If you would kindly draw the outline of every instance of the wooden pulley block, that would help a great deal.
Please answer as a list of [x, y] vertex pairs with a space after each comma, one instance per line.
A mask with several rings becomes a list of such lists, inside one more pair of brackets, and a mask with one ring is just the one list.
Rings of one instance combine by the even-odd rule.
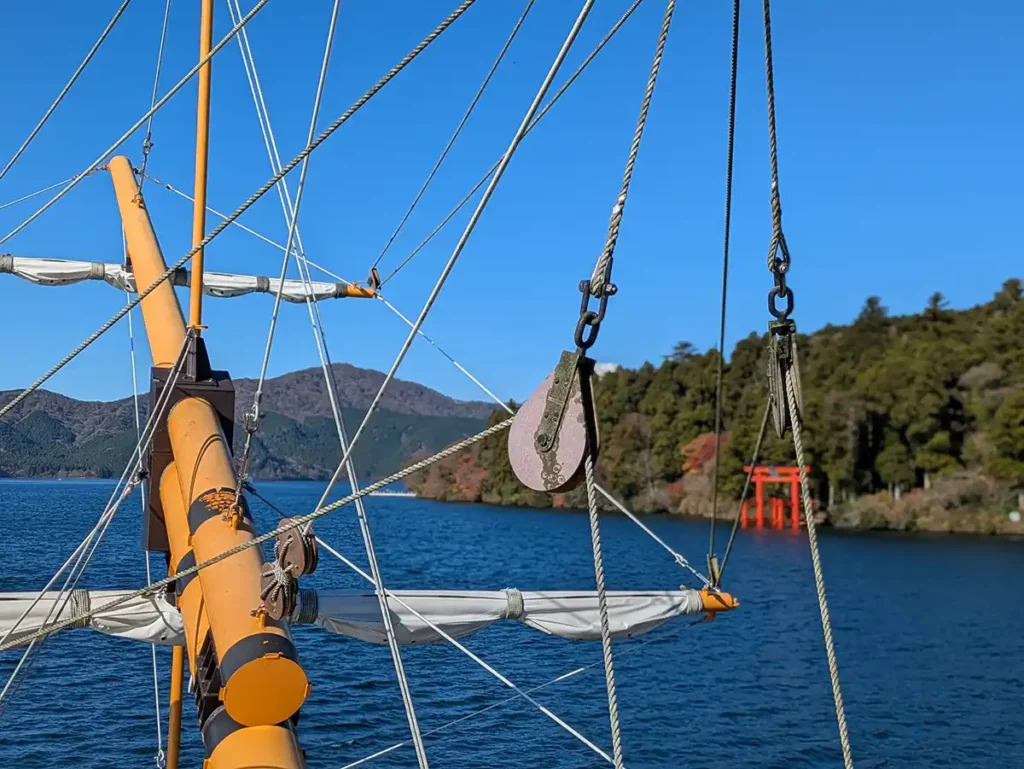
[[[275, 551], [283, 567], [295, 578], [313, 573], [318, 563], [318, 553], [316, 541], [312, 533], [305, 536], [297, 526], [278, 535], [275, 546]], [[282, 524], [290, 523], [294, 519], [284, 518]]]
[[511, 466], [518, 479], [527, 487], [536, 491], [558, 493], [569, 491], [581, 482], [588, 443], [589, 422], [593, 423], [595, 450], [597, 441], [596, 420], [591, 419], [588, 413], [592, 406], [590, 390], [591, 361], [577, 352], [563, 352], [558, 364], [516, 414], [509, 433], [508, 452]]
[[288, 575], [282, 579], [280, 573], [277, 574], [274, 563], [263, 563], [261, 578], [261, 589], [262, 607], [268, 616], [275, 620], [281, 620], [291, 616], [295, 611], [298, 593], [296, 581]]

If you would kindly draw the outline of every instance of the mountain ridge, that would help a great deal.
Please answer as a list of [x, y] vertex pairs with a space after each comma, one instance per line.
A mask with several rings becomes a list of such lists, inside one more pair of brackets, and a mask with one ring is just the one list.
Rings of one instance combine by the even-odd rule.
[[[132, 396], [110, 401], [87, 401], [41, 389], [18, 404], [0, 424], [0, 477], [108, 477], [118, 475], [135, 447], [135, 414]], [[262, 403], [263, 423], [255, 441], [252, 468], [254, 478], [329, 478], [341, 457], [328, 394], [320, 368], [309, 368], [266, 379]], [[388, 387], [366, 437], [353, 454], [363, 479], [394, 471], [420, 453], [434, 451], [481, 428], [494, 407], [482, 402], [457, 400], [413, 381], [394, 379]], [[361, 421], [385, 377], [381, 372], [338, 362], [331, 367], [346, 425], [354, 425]], [[258, 380], [244, 377], [235, 380], [235, 447], [238, 451], [245, 434], [240, 427], [244, 413], [251, 407]], [[148, 391], [140, 393], [140, 420], [147, 418], [149, 399]], [[0, 402], [10, 401], [19, 391], [0, 391]]]

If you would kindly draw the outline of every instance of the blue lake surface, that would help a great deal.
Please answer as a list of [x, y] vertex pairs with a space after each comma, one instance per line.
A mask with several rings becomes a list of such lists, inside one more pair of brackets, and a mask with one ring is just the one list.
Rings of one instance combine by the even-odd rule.
[[[822, 533], [821, 545], [855, 763], [860, 767], [1024, 767], [1024, 542], [982, 538]], [[627, 767], [633, 769], [747, 767], [840, 767], [841, 759], [806, 536], [784, 532], [741, 532], [725, 583], [743, 605], [710, 623], [693, 624], [684, 618], [639, 638], [615, 643], [616, 669]], [[150, 646], [79, 630], [48, 638], [15, 695], [0, 711], [0, 767], [153, 767], [156, 745]], [[370, 498], [366, 503], [384, 576], [390, 588], [593, 589], [593, 566], [585, 514], [446, 504], [413, 499]], [[339, 768], [407, 738], [405, 719], [387, 647], [377, 647], [303, 626], [294, 633], [314, 689], [302, 711], [299, 734], [310, 768]], [[38, 590], [90, 529], [113, 487], [102, 481], [0, 482], [0, 591]], [[533, 696], [610, 752], [610, 740], [599, 643], [554, 639], [513, 623], [501, 623], [466, 640], [468, 646], [523, 688], [535, 687], [584, 665], [588, 671], [540, 690]], [[432, 766], [507, 769], [526, 766], [565, 769], [605, 766], [605, 762], [523, 700], [515, 699], [424, 738]], [[423, 733], [508, 698], [512, 692], [450, 645], [407, 648], [403, 656]], [[602, 523], [608, 589], [672, 589], [693, 580], [625, 517], [607, 516]], [[94, 589], [135, 588], [145, 583], [138, 499], [120, 510], [81, 584]], [[678, 550], [702, 564], [708, 525], [656, 516], [648, 524]], [[346, 507], [317, 522], [318, 534], [361, 565], [366, 563], [353, 511]], [[323, 487], [317, 483], [261, 483], [261, 492], [295, 514], [311, 511]], [[360, 578], [322, 550], [318, 571], [304, 580], [315, 587], [365, 587]], [[192, 700], [185, 698], [182, 767], [201, 767], [203, 757]], [[365, 764], [371, 768], [416, 767], [413, 751], [407, 746]], [[158, 648], [161, 708], [165, 719], [170, 650]], [[254, 500], [258, 528], [271, 528], [275, 515]], [[20, 653], [0, 654], [0, 672], [5, 682]], [[163, 575], [163, 559], [152, 556], [154, 575]]]

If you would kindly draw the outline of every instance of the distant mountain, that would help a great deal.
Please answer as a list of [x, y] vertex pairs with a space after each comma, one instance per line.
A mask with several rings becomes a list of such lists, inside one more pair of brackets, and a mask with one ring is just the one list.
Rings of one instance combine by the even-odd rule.
[[[110, 402], [81, 401], [48, 391], [38, 391], [21, 403], [0, 422], [0, 477], [117, 477], [135, 446], [135, 417], [132, 397]], [[341, 457], [327, 391], [320, 368], [309, 368], [265, 381], [262, 424], [253, 449], [252, 474], [254, 478], [329, 478]], [[493, 407], [483, 402], [459, 401], [412, 381], [393, 380], [353, 457], [363, 479], [380, 477], [401, 467], [414, 457], [433, 452], [482, 428]], [[346, 425], [353, 434], [383, 381], [384, 373], [335, 363], [333, 371]], [[256, 379], [236, 379], [236, 452], [243, 444], [242, 416], [251, 405], [257, 383]], [[140, 397], [141, 418], [145, 421], [149, 394]], [[0, 404], [11, 399], [17, 391], [0, 392]]]

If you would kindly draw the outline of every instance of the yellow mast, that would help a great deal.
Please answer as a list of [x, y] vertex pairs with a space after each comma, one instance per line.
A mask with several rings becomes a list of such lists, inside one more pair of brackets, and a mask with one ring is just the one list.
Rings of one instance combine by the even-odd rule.
[[[198, 95], [193, 217], [192, 248], [197, 248], [205, 235], [209, 126], [212, 61], [207, 61], [198, 71]], [[201, 247], [192, 259], [192, 269], [189, 324], [198, 336], [201, 332], [204, 261], [204, 251]], [[200, 40], [200, 62], [208, 56], [212, 47], [212, 36], [213, 0], [202, 0], [201, 7]]]
[[[175, 587], [186, 635], [186, 649], [175, 648], [172, 663], [167, 769], [178, 769], [182, 679], [186, 653], [196, 686], [197, 708], [207, 758], [203, 769], [239, 769], [256, 765], [273, 769], [302, 769], [305, 760], [294, 733], [294, 722], [310, 688], [286, 623], [273, 621], [261, 607], [261, 556], [258, 548], [250, 548], [208, 567]], [[244, 498], [236, 505], [237, 482], [221, 418], [208, 397], [216, 391], [230, 390], [230, 381], [208, 370], [205, 341], [201, 340], [203, 253], [200, 249], [193, 258], [189, 319], [191, 364], [180, 375], [161, 429], [166, 431], [172, 460], [151, 483], [159, 489], [172, 573], [252, 540], [254, 531]], [[108, 163], [138, 287], [150, 286], [167, 268], [130, 162], [120, 155]], [[140, 303], [154, 363], [154, 383], [159, 383], [158, 369], [171, 369], [187, 341], [185, 321], [172, 285], [167, 280]], [[193, 248], [204, 238], [211, 74], [209, 62], [199, 71]], [[200, 58], [207, 56], [212, 44], [212, 0], [201, 0]]]

